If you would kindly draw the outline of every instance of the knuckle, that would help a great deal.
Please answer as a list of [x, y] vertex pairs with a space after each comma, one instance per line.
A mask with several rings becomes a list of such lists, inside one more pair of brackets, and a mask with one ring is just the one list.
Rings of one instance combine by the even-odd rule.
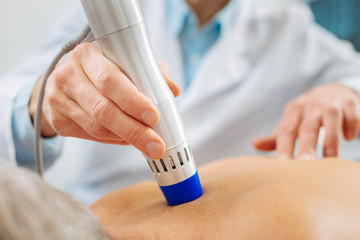
[[91, 115], [95, 120], [97, 122], [101, 124], [102, 123], [106, 122], [109, 117], [110, 108], [110, 104], [112, 104], [106, 99], [97, 99], [90, 107], [90, 111]]
[[106, 133], [106, 129], [102, 126], [96, 122], [94, 121], [89, 131], [89, 133], [90, 135], [99, 139], [103, 138], [104, 137]]
[[54, 86], [60, 89], [63, 89], [67, 87], [65, 86], [72, 86], [74, 82], [73, 80], [76, 79], [77, 71], [74, 66], [78, 65], [71, 60], [67, 60], [69, 61], [64, 61], [61, 65], [55, 68], [48, 81], [47, 85]]
[[93, 49], [94, 49], [94, 44], [88, 43], [82, 43], [77, 46], [76, 46], [72, 52], [71, 56], [75, 58], [81, 58], [88, 55], [89, 51]]
[[57, 106], [59, 102], [58, 99], [58, 98], [55, 91], [53, 89], [49, 89], [46, 95], [47, 103], [48, 101], [49, 106]]
[[55, 86], [64, 86], [62, 85], [66, 84], [67, 78], [70, 74], [71, 76], [71, 70], [62, 66], [62, 67], [55, 68], [55, 69], [52, 74], [52, 81], [54, 82]]
[[309, 104], [306, 107], [306, 113], [308, 114], [312, 114], [324, 108], [324, 106], [322, 102], [313, 102]]
[[302, 104], [298, 101], [294, 100], [296, 101], [293, 101], [288, 104], [287, 105], [285, 108], [285, 112], [288, 113], [292, 113], [300, 111], [302, 107]]
[[345, 100], [344, 103], [344, 107], [352, 109], [355, 109], [356, 107], [356, 101], [355, 103], [354, 99], [349, 98]]
[[137, 126], [127, 133], [127, 136], [125, 138], [128, 143], [132, 145], [136, 145], [143, 139], [144, 139], [145, 130], [142, 128], [138, 126]]
[[112, 75], [109, 71], [105, 70], [98, 75], [98, 76], [96, 80], [96, 84], [98, 89], [103, 92], [107, 92], [107, 91], [113, 84], [113, 80]]
[[336, 118], [340, 117], [341, 112], [339, 107], [332, 105], [331, 106], [327, 106], [324, 111], [326, 115], [330, 116], [328, 117]]

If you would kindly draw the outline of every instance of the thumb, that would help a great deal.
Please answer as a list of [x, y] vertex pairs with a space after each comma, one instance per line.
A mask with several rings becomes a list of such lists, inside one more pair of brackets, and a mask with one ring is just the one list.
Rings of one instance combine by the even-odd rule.
[[271, 135], [255, 138], [253, 141], [253, 145], [257, 150], [266, 151], [271, 151], [276, 149], [276, 138], [274, 134], [271, 134]]

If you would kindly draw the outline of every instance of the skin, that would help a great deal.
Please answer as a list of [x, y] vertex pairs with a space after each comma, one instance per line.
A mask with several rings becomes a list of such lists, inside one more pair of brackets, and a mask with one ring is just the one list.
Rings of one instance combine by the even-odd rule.
[[[166, 147], [161, 137], [151, 129], [159, 120], [159, 114], [155, 107], [147, 97], [140, 93], [127, 77], [113, 63], [106, 59], [101, 51], [96, 45], [87, 43], [80, 45], [59, 64], [49, 78], [45, 91], [44, 103], [42, 109], [41, 132], [44, 137], [51, 137], [56, 135], [76, 137], [106, 143], [134, 146], [148, 156], [155, 159], [161, 158], [165, 152]], [[338, 156], [339, 140], [342, 133], [348, 141], [354, 139], [360, 127], [360, 96], [345, 86], [335, 83], [317, 87], [303, 94], [288, 104], [278, 125], [271, 135], [255, 139], [253, 143], [254, 147], [263, 151], [275, 151], [280, 159], [293, 158], [295, 140], [298, 139], [300, 146], [298, 159], [310, 159], [314, 157], [319, 128], [323, 126], [327, 132], [324, 147], [324, 156]], [[198, 18], [199, 28], [211, 20], [217, 12], [227, 4], [230, 0], [186, 0]], [[175, 96], [179, 95], [180, 91], [178, 86], [170, 80], [169, 71], [165, 65], [161, 64], [162, 71], [169, 86]], [[34, 120], [39, 84], [34, 88], [29, 104], [29, 116]]]
[[359, 131], [360, 127], [360, 96], [350, 89], [339, 83], [320, 85], [301, 95], [289, 103], [286, 108], [282, 117], [273, 133], [268, 136], [262, 137], [254, 140], [253, 144], [257, 149], [267, 151], [276, 150], [277, 156], [281, 159], [293, 158], [295, 140], [299, 140], [299, 147], [297, 159], [309, 160], [315, 157], [315, 153], [320, 127], [324, 127], [326, 133], [324, 142], [323, 155], [326, 157], [331, 157], [338, 156], [339, 146], [341, 134], [343, 134], [345, 139], [349, 141], [354, 139]]
[[226, 239], [230, 240], [249, 239], [305, 239], [309, 240], [354, 239], [360, 239], [360, 168], [359, 163], [333, 158], [329, 158], [316, 161], [297, 161], [287, 160], [281, 161], [269, 158], [255, 157], [244, 157], [224, 160], [216, 162], [199, 169], [199, 174], [204, 191], [203, 196], [196, 200], [185, 204], [172, 207], [168, 206], [160, 190], [155, 182], [142, 183], [112, 192], [97, 201], [91, 208], [100, 221], [104, 228], [115, 240], [136, 239]]
[[187, 3], [193, 11], [197, 17], [199, 26], [200, 27], [204, 25], [212, 19], [216, 14], [218, 12], [230, 1], [228, 0], [186, 0]]

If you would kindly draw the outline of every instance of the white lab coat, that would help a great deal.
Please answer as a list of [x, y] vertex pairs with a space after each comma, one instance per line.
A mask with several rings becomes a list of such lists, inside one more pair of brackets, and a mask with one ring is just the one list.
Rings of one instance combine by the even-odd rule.
[[[305, 91], [319, 84], [330, 82], [348, 80], [355, 84], [360, 84], [360, 56], [354, 53], [350, 45], [336, 39], [326, 32], [313, 24], [311, 14], [307, 8], [295, 3], [271, 5], [274, 1], [268, 1], [263, 5], [260, 0], [240, 0], [238, 12], [234, 25], [219, 40], [206, 57], [188, 90], [182, 93], [177, 102], [194, 155], [197, 166], [216, 160], [232, 156], [260, 154], [252, 148], [252, 141], [254, 137], [270, 133], [281, 116], [285, 104]], [[83, 141], [80, 159], [73, 159], [81, 162], [77, 178], [68, 190], [81, 199], [89, 203], [108, 191], [143, 180], [152, 179], [151, 173], [142, 155], [134, 147], [125, 146], [105, 145], [89, 141]], [[16, 93], [26, 81], [36, 79], [45, 68], [50, 59], [66, 40], [80, 32], [86, 22], [78, 2], [76, 8], [70, 10], [49, 39], [47, 45], [20, 72], [0, 82], [0, 107], [3, 113], [0, 122], [0, 155], [14, 161], [14, 153], [10, 124], [12, 102]], [[152, 44], [157, 60], [166, 62], [169, 66], [174, 80], [183, 85], [182, 63], [179, 43], [176, 38], [167, 32], [165, 17], [164, 0], [143, 0], [142, 3]]]

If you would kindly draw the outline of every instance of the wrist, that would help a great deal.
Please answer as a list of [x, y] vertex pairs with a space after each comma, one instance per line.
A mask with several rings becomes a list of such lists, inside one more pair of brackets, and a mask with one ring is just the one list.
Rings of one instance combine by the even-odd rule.
[[[36, 110], [37, 106], [39, 89], [41, 84], [42, 76], [41, 76], [35, 85], [31, 94], [31, 95], [28, 106], [30, 118], [33, 125], [34, 125], [35, 119]], [[42, 112], [41, 117], [41, 122], [40, 120], [41, 128], [41, 135], [44, 137], [53, 137], [57, 135], [57, 134], [48, 122], [44, 116], [44, 112]]]

